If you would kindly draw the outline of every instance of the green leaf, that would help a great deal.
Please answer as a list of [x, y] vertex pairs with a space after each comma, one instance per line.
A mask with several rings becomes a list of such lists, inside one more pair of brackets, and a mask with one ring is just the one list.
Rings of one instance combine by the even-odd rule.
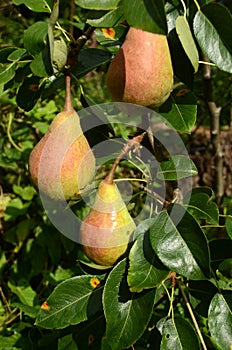
[[201, 279], [205, 279], [205, 276], [210, 276], [209, 265], [209, 250], [205, 236], [197, 222], [194, 219], [182, 206], [176, 204], [170, 207], [171, 213], [170, 215], [165, 211], [160, 212], [150, 230], [150, 236], [151, 244], [154, 250], [163, 264], [171, 270], [176, 272], [186, 277], [194, 280]]
[[35, 56], [35, 58], [30, 65], [31, 70], [36, 76], [43, 77], [47, 77], [53, 74], [53, 70], [51, 65], [50, 52], [49, 48], [47, 47], [45, 47], [39, 54]]
[[88, 319], [89, 314], [93, 312], [89, 306], [90, 301], [94, 299], [96, 303], [95, 308], [98, 307], [99, 302], [96, 298], [102, 290], [102, 287], [96, 288], [96, 285], [100, 282], [98, 277], [88, 275], [84, 276], [77, 276], [64, 281], [59, 284], [48, 298], [44, 307], [42, 306], [36, 321], [36, 324], [41, 327], [50, 329], [55, 328], [60, 329], [68, 326], [77, 324]]
[[45, 22], [39, 21], [30, 26], [24, 33], [24, 46], [25, 48], [30, 54], [35, 55], [39, 54], [43, 49], [45, 46], [45, 40], [48, 33], [48, 24]]
[[108, 62], [111, 60], [112, 56], [110, 53], [105, 50], [94, 48], [88, 48], [80, 51], [78, 59], [78, 64], [73, 68], [72, 72], [79, 78], [83, 76], [92, 70], [103, 64]]
[[114, 27], [118, 22], [123, 20], [123, 11], [122, 7], [120, 7], [115, 10], [110, 11], [100, 18], [96, 19], [91, 19], [87, 20], [87, 23], [95, 27], [100, 27], [105, 28]]
[[218, 28], [223, 20], [223, 18], [218, 21], [218, 23], [212, 23], [209, 18], [207, 18], [203, 12], [199, 11], [195, 14], [193, 25], [194, 33], [199, 44], [202, 50], [208, 57], [212, 62], [216, 64], [218, 68], [227, 72], [232, 73], [232, 57], [226, 46], [224, 44], [219, 35]]
[[29, 8], [31, 10], [35, 12], [51, 12], [51, 9], [53, 1], [51, 0], [14, 0], [13, 1], [15, 5], [19, 5], [23, 4]]
[[21, 279], [18, 281], [18, 285], [16, 285], [10, 282], [8, 282], [8, 286], [12, 292], [13, 293], [17, 295], [20, 301], [24, 304], [29, 306], [33, 306], [34, 305], [34, 301], [37, 296], [36, 292], [33, 290], [26, 279]]
[[7, 221], [12, 221], [16, 219], [17, 217], [22, 216], [26, 214], [31, 203], [29, 202], [24, 204], [20, 198], [15, 198], [8, 202], [6, 209], [4, 213], [4, 220]]
[[161, 162], [161, 163], [157, 172], [157, 178], [163, 180], [170, 181], [175, 180], [179, 180], [188, 177], [195, 176], [198, 172], [196, 167], [192, 160], [186, 156], [180, 155], [174, 155], [169, 160]]
[[167, 320], [164, 324], [162, 330], [162, 339], [160, 349], [161, 350], [199, 350], [201, 349], [198, 338], [194, 329], [190, 323], [182, 317], [178, 316]]
[[120, 1], [121, 0], [100, 0], [102, 1], [96, 0], [75, 0], [75, 3], [79, 6], [86, 9], [101, 10], [111, 10], [116, 9]]
[[145, 31], [157, 33], [167, 35], [167, 25], [165, 13], [164, 8], [163, 0], [123, 0], [124, 14], [129, 25], [133, 27], [141, 29]]
[[[23, 346], [26, 344], [23, 344], [22, 338], [23, 338], [21, 334], [20, 333], [16, 333], [16, 331], [10, 336], [0, 335], [0, 346], [1, 350], [14, 350], [23, 349]], [[28, 344], [27, 345], [28, 347]]]
[[24, 49], [18, 49], [14, 51], [8, 56], [8, 60], [13, 61], [17, 61], [21, 59], [24, 55], [26, 52], [26, 50]]
[[33, 108], [40, 97], [42, 90], [39, 85], [40, 83], [40, 78], [35, 76], [27, 78], [26, 78], [20, 87], [17, 94], [16, 101], [20, 108], [25, 109], [23, 110], [29, 111]]
[[16, 63], [12, 62], [14, 63], [2, 65], [0, 63], [0, 84], [5, 84], [9, 81], [14, 78], [16, 70]]
[[232, 240], [232, 217], [227, 217], [226, 220], [226, 230], [228, 235]]
[[129, 258], [129, 266], [127, 279], [129, 287], [131, 292], [140, 292], [144, 289], [147, 289], [156, 287], [168, 276], [169, 272], [165, 269], [152, 249], [150, 244], [148, 231], [144, 235], [140, 235], [135, 242], [132, 247], [130, 251]]
[[156, 217], [155, 213], [153, 218], [146, 219], [139, 223], [134, 232], [133, 233], [133, 237], [132, 241], [136, 240], [139, 236], [145, 234], [150, 228], [154, 222], [155, 220], [155, 215]]
[[32, 233], [32, 229], [36, 226], [36, 224], [35, 220], [31, 219], [27, 219], [20, 221], [17, 226], [16, 232], [17, 238], [19, 242], [23, 242], [30, 233]]
[[53, 5], [52, 11], [50, 15], [49, 22], [49, 26], [50, 24], [53, 28], [54, 27], [59, 17], [59, 0], [56, 0]]
[[130, 292], [126, 281], [125, 268], [126, 270], [126, 258], [116, 265], [109, 275], [106, 282], [103, 294], [103, 304], [106, 321], [106, 342], [108, 343], [112, 350], [118, 350], [128, 348], [140, 338], [146, 328], [151, 316], [154, 302], [155, 293], [155, 289], [145, 292], [139, 294]]
[[[96, 48], [88, 48], [80, 51], [78, 58], [78, 63], [71, 69], [71, 73], [77, 77], [77, 78], [81, 78], [82, 77], [86, 74], [99, 66], [111, 61], [112, 57], [112, 54], [105, 50], [100, 49]], [[65, 80], [63, 75], [52, 82], [49, 86], [49, 87], [44, 90], [42, 97], [46, 98], [52, 94], [52, 93], [56, 93], [57, 89], [64, 88], [65, 86]], [[29, 104], [29, 101], [26, 102]], [[29, 110], [32, 108], [28, 109]]]
[[188, 197], [188, 193], [184, 199], [184, 201], [183, 205], [186, 209], [197, 221], [204, 220], [209, 224], [216, 225], [218, 225], [219, 221], [219, 211], [217, 206], [216, 203], [212, 202], [212, 197], [209, 196], [209, 194], [204, 192], [204, 189], [201, 191], [201, 188], [196, 188], [192, 190], [190, 201]]
[[111, 53], [111, 54], [115, 54], [118, 52], [119, 48], [119, 41], [122, 41], [122, 38], [124, 38], [128, 30], [128, 29], [125, 25], [119, 24], [114, 27], [115, 28], [110, 28], [108, 33], [107, 28], [105, 30], [103, 29], [97, 28], [95, 31], [96, 38], [98, 43], [103, 46], [106, 46], [107, 48]]
[[191, 30], [187, 21], [186, 17], [182, 16], [178, 16], [176, 20], [176, 31], [179, 37], [179, 39], [191, 63], [194, 69], [195, 74], [198, 70], [199, 62], [199, 58], [198, 51], [193, 38], [192, 35]]
[[16, 50], [18, 50], [18, 48], [16, 47], [7, 47], [0, 50], [0, 63], [8, 63], [8, 56], [13, 52]]
[[231, 350], [232, 342], [232, 291], [223, 291], [222, 294], [217, 293], [213, 298], [210, 304], [208, 316], [208, 323], [211, 336], [216, 342], [219, 347], [223, 350]]
[[182, 85], [173, 91], [171, 95], [167, 101], [160, 107], [159, 112], [166, 120], [169, 124], [172, 127], [176, 130], [181, 132], [190, 133], [196, 121], [197, 107], [196, 98], [193, 94], [189, 89]]
[[19, 308], [24, 314], [32, 318], [36, 318], [36, 317], [38, 313], [38, 309], [32, 306], [27, 305], [19, 303], [13, 303], [12, 307], [13, 306]]
[[78, 349], [77, 345], [73, 339], [73, 338], [72, 334], [69, 334], [63, 337], [58, 340], [58, 350], [78, 350]]
[[[6, 256], [5, 255], [1, 248], [0, 249], [0, 279], [2, 279], [2, 276], [5, 266], [7, 262]], [[1, 211], [1, 206], [0, 209]]]
[[217, 31], [220, 37], [224, 44], [230, 52], [232, 55], [232, 39], [231, 41], [232, 35], [232, 16], [227, 7], [222, 5], [223, 4], [215, 3], [208, 3], [202, 7], [202, 11]]
[[14, 184], [13, 186], [13, 190], [15, 194], [17, 194], [23, 199], [27, 201], [31, 201], [33, 197], [37, 194], [37, 192], [34, 187], [30, 186], [21, 187], [21, 186]]
[[184, 50], [182, 45], [176, 32], [176, 31], [175, 27], [169, 32], [168, 36], [168, 40], [172, 63], [174, 74], [182, 82], [192, 90], [193, 90], [194, 70], [192, 65]]
[[54, 42], [53, 61], [59, 70], [61, 71], [64, 67], [66, 63], [67, 59], [68, 52], [66, 43], [65, 42], [61, 36], [60, 39], [54, 41]]

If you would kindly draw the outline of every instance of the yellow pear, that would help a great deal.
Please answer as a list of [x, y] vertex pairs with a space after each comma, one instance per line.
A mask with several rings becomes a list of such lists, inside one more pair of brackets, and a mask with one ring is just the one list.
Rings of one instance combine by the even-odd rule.
[[116, 184], [107, 176], [99, 185], [97, 193], [93, 207], [81, 225], [80, 232], [81, 243], [84, 251], [87, 257], [97, 264], [110, 267], [126, 252], [131, 235], [135, 228], [135, 223], [130, 215], [118, 189]]
[[70, 88], [70, 77], [66, 76], [66, 96], [63, 110], [54, 118], [47, 132], [31, 152], [29, 160], [29, 170], [32, 181], [37, 188], [45, 195], [55, 200], [62, 200], [69, 199], [80, 192], [92, 181], [95, 173], [95, 157], [83, 132], [80, 123], [79, 117], [72, 104]]
[[147, 107], [156, 108], [163, 104], [168, 98], [173, 88], [173, 70], [169, 48], [166, 35], [153, 33], [130, 27], [124, 42], [119, 51], [113, 59], [109, 67], [107, 75], [107, 89], [110, 97], [116, 102], [124, 102], [136, 104]]

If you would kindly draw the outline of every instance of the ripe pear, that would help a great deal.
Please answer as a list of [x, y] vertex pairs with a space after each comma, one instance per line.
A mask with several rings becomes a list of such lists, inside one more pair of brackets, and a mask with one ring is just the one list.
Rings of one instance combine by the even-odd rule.
[[87, 257], [95, 263], [108, 267], [112, 266], [126, 251], [131, 237], [131, 235], [135, 228], [135, 223], [130, 215], [118, 189], [116, 184], [107, 176], [99, 185], [97, 193], [93, 207], [81, 225], [80, 232], [80, 238], [83, 249]]
[[45, 195], [54, 200], [66, 200], [81, 192], [92, 180], [95, 173], [95, 158], [87, 140], [83, 133], [80, 123], [79, 117], [77, 113], [73, 108], [70, 89], [70, 77], [66, 76], [66, 96], [63, 110], [54, 118], [47, 132], [31, 152], [29, 159], [29, 170], [32, 181], [37, 188]]
[[153, 33], [130, 27], [124, 42], [119, 51], [113, 59], [109, 67], [107, 75], [107, 89], [110, 97], [116, 102], [124, 102], [131, 103], [155, 109], [164, 103], [168, 98], [173, 88], [173, 70], [169, 48], [166, 35]]

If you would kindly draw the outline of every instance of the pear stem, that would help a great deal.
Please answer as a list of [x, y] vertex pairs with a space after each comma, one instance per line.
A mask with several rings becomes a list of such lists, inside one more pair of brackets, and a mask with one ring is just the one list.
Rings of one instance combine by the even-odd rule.
[[72, 111], [73, 109], [72, 99], [71, 92], [71, 77], [69, 73], [68, 72], [65, 76], [65, 101], [63, 111], [68, 112]]
[[124, 156], [128, 154], [131, 149], [136, 148], [140, 145], [146, 133], [147, 132], [143, 132], [142, 134], [136, 136], [131, 139], [126, 143], [121, 151], [116, 158], [111, 168], [111, 169], [105, 179], [105, 182], [109, 184], [113, 184], [113, 182], [115, 174], [116, 169], [120, 161], [123, 157]]

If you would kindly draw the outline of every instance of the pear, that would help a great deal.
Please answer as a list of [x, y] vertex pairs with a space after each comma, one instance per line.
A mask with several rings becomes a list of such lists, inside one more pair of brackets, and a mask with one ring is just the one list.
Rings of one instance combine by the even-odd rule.
[[77, 113], [73, 108], [70, 89], [70, 76], [66, 76], [66, 94], [64, 108], [53, 120], [47, 132], [31, 152], [29, 159], [29, 171], [33, 183], [40, 191], [44, 195], [54, 200], [67, 200], [80, 193], [93, 179], [95, 172], [95, 158], [87, 140], [83, 133], [80, 123], [79, 117]]
[[112, 100], [116, 102], [124, 102], [131, 103], [155, 109], [164, 103], [168, 98], [173, 88], [173, 70], [169, 48], [166, 35], [153, 33], [130, 27], [124, 42], [119, 51], [113, 59], [109, 67], [106, 80], [108, 93]]
[[80, 229], [80, 239], [84, 252], [89, 259], [98, 264], [106, 267], [110, 267], [126, 252], [132, 233], [136, 227], [134, 222], [127, 209], [116, 184], [112, 180], [110, 176], [107, 176], [99, 185], [94, 204], [89, 213], [82, 223]]

